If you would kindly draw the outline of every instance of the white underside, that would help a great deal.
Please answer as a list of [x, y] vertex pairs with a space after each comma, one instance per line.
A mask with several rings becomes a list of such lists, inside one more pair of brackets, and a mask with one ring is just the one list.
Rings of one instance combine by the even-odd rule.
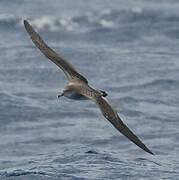
[[67, 94], [64, 95], [67, 97], [67, 98], [77, 100], [87, 100], [87, 98], [86, 97], [75, 92], [71, 92]]

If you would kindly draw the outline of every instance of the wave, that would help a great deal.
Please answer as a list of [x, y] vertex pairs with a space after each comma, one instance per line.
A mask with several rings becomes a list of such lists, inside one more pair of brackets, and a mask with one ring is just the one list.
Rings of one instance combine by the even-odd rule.
[[[46, 15], [40, 17], [32, 18], [28, 18], [32, 25], [38, 30], [48, 31], [52, 32], [59, 31], [65, 31], [84, 32], [96, 29], [104, 28], [105, 29], [113, 29], [128, 25], [134, 25], [139, 24], [141, 30], [146, 27], [149, 30], [151, 27], [152, 23], [158, 26], [158, 24], [162, 26], [162, 22], [179, 22], [179, 14], [170, 12], [166, 13], [164, 12], [166, 11], [158, 10], [141, 8], [137, 7], [138, 8], [124, 9], [120, 10], [110, 9], [104, 9], [103, 11], [99, 12], [88, 13], [84, 15], [77, 15], [65, 17], [52, 16]], [[19, 28], [23, 26], [23, 17], [17, 17], [13, 15], [9, 14], [0, 14], [0, 25], [9, 28]]]
[[14, 177], [28, 175], [48, 175], [46, 173], [42, 172], [38, 171], [40, 172], [36, 171], [38, 172], [34, 171], [26, 171], [20, 170], [16, 170], [12, 172], [4, 172], [0, 173], [1, 176], [4, 177]]
[[123, 86], [119, 88], [119, 87], [117, 88], [113, 87], [112, 89], [115, 91], [119, 91], [119, 89], [122, 90], [127, 91], [125, 90], [140, 89], [153, 89], [154, 91], [154, 87], [156, 89], [163, 89], [167, 90], [169, 89], [178, 88], [179, 86], [179, 82], [178, 80], [166, 79], [158, 79], [156, 80], [155, 80], [148, 82], [140, 84], [134, 85], [129, 85]]
[[0, 25], [1, 29], [6, 29], [4, 30], [11, 29], [12, 29], [20, 27], [21, 18], [17, 17], [13, 16], [15, 15], [7, 14], [0, 14]]

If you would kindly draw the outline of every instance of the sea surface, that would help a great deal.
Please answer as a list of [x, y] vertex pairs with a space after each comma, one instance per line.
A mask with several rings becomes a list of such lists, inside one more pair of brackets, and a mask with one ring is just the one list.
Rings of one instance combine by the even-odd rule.
[[[164, 179], [175, 180], [179, 179], [179, 0], [160, 0], [156, 1], [140, 0], [33, 0], [26, 1], [22, 0], [0, 0], [0, 7], [0, 180], [62, 180], [153, 180]], [[28, 20], [48, 44], [71, 63], [82, 74], [88, 79], [91, 86], [105, 91], [109, 94], [108, 99], [124, 121], [156, 155], [148, 154], [139, 148], [118, 132], [102, 115], [94, 103], [90, 101], [75, 101], [64, 98], [58, 99], [57, 95], [67, 83], [67, 79], [59, 68], [42, 55], [30, 40], [23, 26], [23, 19]]]

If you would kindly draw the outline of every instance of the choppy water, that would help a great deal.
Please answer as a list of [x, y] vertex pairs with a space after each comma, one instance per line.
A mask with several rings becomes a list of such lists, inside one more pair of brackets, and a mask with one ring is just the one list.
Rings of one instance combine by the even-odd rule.
[[[25, 1], [19, 0], [9, 1], [1, 0], [0, 5], [0, 92], [0, 179], [26, 180], [35, 179], [116, 179], [179, 179], [179, 51], [179, 2], [174, 0], [170, 1], [158, 1], [106, 0], [101, 1], [97, 0], [86, 1], [60, 0], [49, 1], [45, 0], [38, 0]], [[66, 79], [61, 71], [44, 57], [34, 46], [25, 32], [22, 22], [26, 17], [41, 34], [44, 38], [56, 51], [61, 52], [83, 75], [87, 77], [91, 85], [99, 89], [103, 89], [110, 94], [110, 100], [126, 123], [152, 150], [157, 155], [153, 156], [149, 155], [130, 142], [111, 126], [104, 118], [92, 102], [85, 101], [79, 102], [69, 100], [65, 98], [57, 100], [57, 92], [61, 90], [66, 83]]]

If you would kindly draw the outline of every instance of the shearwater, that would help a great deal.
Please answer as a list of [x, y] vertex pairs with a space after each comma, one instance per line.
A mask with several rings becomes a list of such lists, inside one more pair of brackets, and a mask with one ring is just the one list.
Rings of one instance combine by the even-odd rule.
[[145, 151], [151, 154], [153, 154], [153, 152], [147, 148], [145, 144], [126, 126], [118, 115], [117, 113], [111, 106], [105, 97], [108, 95], [105, 91], [97, 90], [89, 86], [87, 79], [77, 72], [73, 66], [63, 58], [61, 57], [44, 42], [40, 36], [32, 27], [28, 22], [29, 21], [24, 20], [24, 25], [33, 42], [40, 50], [43, 54], [59, 67], [62, 69], [66, 76], [69, 81], [69, 82], [65, 87], [62, 93], [58, 95], [58, 99], [62, 96], [64, 96], [71, 99], [80, 100], [88, 99], [91, 100], [97, 104], [105, 118], [111, 122], [114, 127], [130, 140]]

